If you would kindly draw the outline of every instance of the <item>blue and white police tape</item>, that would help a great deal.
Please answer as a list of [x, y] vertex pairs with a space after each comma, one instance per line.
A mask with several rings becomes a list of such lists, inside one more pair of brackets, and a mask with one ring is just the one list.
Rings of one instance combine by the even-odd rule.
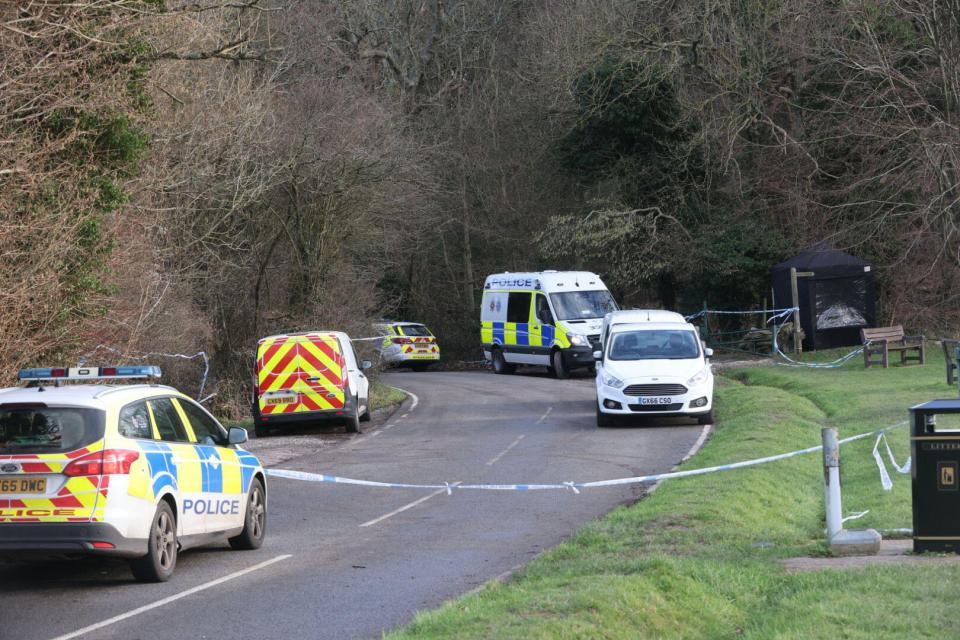
[[910, 473], [912, 465], [912, 457], [908, 457], [903, 466], [897, 464], [887, 439], [885, 432], [881, 431], [878, 436], [873, 449], [872, 454], [878, 466], [882, 486], [885, 491], [892, 491], [893, 484], [878, 448], [882, 440], [884, 444], [891, 464], [899, 474], [906, 474]]
[[782, 366], [802, 368], [827, 369], [831, 369], [838, 368], [850, 360], [863, 352], [864, 347], [860, 347], [841, 357], [833, 361], [824, 363], [818, 362], [804, 362], [793, 360], [780, 349], [778, 342], [775, 341], [776, 349], [776, 353], [788, 362], [776, 362], [777, 365]]
[[[568, 490], [578, 494], [585, 489], [655, 482], [668, 479], [688, 477], [755, 466], [815, 452], [822, 450], [822, 444], [804, 449], [762, 458], [705, 468], [591, 482], [576, 482], [570, 481], [554, 483], [508, 484], [464, 484], [447, 482], [432, 484], [393, 483], [363, 480], [291, 470], [267, 469], [266, 473], [270, 476], [311, 482], [343, 484], [372, 487], [432, 490], [446, 490], [449, 496], [455, 490], [522, 491], [545, 490]], [[865, 433], [839, 440], [839, 445], [867, 438], [894, 428], [906, 425], [907, 420], [879, 430]]]
[[688, 322], [707, 315], [744, 315], [775, 314], [766, 322], [768, 323], [774, 320], [786, 317], [798, 310], [798, 306], [789, 308], [760, 310], [719, 310], [705, 309], [685, 317]]

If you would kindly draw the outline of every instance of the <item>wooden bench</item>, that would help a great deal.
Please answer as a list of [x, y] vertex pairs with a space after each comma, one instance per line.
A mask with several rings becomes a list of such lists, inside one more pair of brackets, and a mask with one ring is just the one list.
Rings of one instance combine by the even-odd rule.
[[[905, 364], [911, 359], [925, 365], [925, 340], [923, 336], [906, 336], [901, 325], [888, 327], [868, 328], [861, 329], [861, 338], [864, 345], [864, 358], [865, 368], [869, 368], [874, 364], [882, 364], [885, 369], [889, 366], [889, 351], [899, 351], [901, 364]], [[876, 361], [872, 359], [872, 355], [880, 355], [882, 360]]]
[[941, 343], [944, 353], [944, 357], [946, 365], [946, 376], [947, 384], [951, 386], [956, 385], [958, 365], [956, 357], [956, 350], [958, 345], [960, 345], [960, 341], [944, 339]]

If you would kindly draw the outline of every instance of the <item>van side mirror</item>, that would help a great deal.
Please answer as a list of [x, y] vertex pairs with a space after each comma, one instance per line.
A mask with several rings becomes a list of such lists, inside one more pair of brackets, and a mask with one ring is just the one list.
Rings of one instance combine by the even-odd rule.
[[367, 370], [372, 368], [373, 367], [373, 363], [369, 360], [363, 360], [360, 365], [360, 366], [362, 370]]
[[602, 351], [598, 350], [593, 352], [593, 357], [595, 361], [600, 361], [604, 358], [603, 357]]
[[248, 434], [246, 429], [241, 427], [231, 427], [228, 432], [228, 444], [233, 445], [237, 445], [242, 444], [248, 441]]
[[704, 354], [706, 358], [711, 358], [714, 354], [714, 350], [711, 348], [705, 348], [704, 350]]

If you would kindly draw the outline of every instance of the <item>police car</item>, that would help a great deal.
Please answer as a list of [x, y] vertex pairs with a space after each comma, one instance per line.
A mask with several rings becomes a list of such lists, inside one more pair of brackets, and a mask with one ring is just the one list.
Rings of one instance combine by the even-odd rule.
[[385, 322], [374, 324], [375, 331], [385, 339], [378, 345], [378, 351], [383, 362], [388, 365], [397, 366], [408, 366], [417, 371], [423, 371], [440, 360], [440, 349], [436, 338], [426, 326], [420, 323], [408, 322]]
[[[101, 555], [128, 558], [135, 577], [143, 581], [164, 582], [173, 574], [180, 550], [227, 539], [234, 549], [256, 549], [263, 543], [267, 518], [265, 473], [257, 458], [238, 446], [248, 439], [244, 428], [224, 429], [204, 408], [177, 390], [156, 383], [108, 385], [101, 382], [123, 379], [156, 380], [162, 372], [155, 366], [24, 369], [18, 375], [27, 387], [0, 389], [0, 554], [23, 556], [28, 553]], [[97, 384], [60, 384], [86, 380]]]

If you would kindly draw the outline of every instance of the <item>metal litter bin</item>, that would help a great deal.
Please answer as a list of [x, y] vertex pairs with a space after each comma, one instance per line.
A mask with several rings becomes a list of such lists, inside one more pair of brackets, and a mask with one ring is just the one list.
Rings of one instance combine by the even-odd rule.
[[935, 400], [911, 408], [912, 499], [914, 552], [960, 552], [960, 400]]

